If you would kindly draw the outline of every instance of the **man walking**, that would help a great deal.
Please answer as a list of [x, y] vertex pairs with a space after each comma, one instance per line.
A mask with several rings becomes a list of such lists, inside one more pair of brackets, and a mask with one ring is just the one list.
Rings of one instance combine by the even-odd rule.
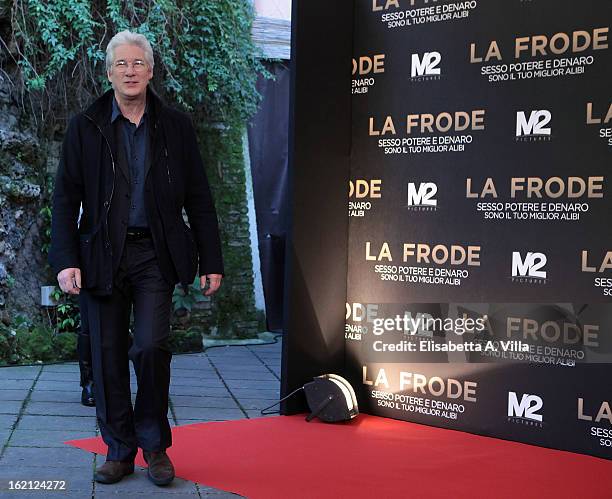
[[[91, 338], [96, 410], [102, 436], [108, 447], [107, 461], [95, 471], [95, 480], [104, 483], [114, 483], [133, 472], [135, 455], [140, 447], [148, 464], [148, 476], [157, 485], [168, 485], [174, 477], [174, 469], [165, 449], [171, 446], [171, 433], [167, 417], [171, 353], [167, 346], [173, 289], [176, 284], [191, 285], [199, 269], [200, 283], [205, 295], [212, 295], [220, 287], [223, 268], [216, 214], [199, 152], [193, 124], [185, 114], [166, 106], [148, 86], [153, 74], [154, 59], [151, 46], [143, 35], [122, 31], [110, 40], [106, 53], [106, 71], [113, 88], [98, 99], [85, 111], [73, 117], [67, 129], [55, 186], [49, 259], [63, 292], [84, 295]], [[128, 352], [135, 369], [138, 385], [135, 406], [131, 405]], [[134, 315], [133, 344], [128, 346], [128, 331], [132, 306]], [[79, 227], [75, 222], [82, 202], [83, 211]], [[183, 207], [190, 225], [183, 223]]]

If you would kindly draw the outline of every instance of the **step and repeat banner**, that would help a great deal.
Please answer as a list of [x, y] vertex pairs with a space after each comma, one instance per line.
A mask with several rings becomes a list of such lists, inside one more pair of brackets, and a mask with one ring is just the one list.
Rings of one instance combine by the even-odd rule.
[[373, 414], [612, 458], [612, 36], [610, 32], [612, 2], [553, 0], [356, 0], [352, 70], [352, 140], [350, 182], [348, 191], [349, 259], [346, 323], [347, 369], [356, 386], [362, 410]]

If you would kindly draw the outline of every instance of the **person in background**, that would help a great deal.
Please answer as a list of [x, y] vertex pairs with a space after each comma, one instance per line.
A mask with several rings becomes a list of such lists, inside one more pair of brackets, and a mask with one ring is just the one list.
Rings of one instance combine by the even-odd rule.
[[87, 316], [87, 305], [82, 294], [79, 297], [79, 303], [81, 322], [80, 329], [77, 340], [77, 350], [79, 362], [80, 376], [80, 386], [82, 387], [81, 400], [82, 405], [91, 407], [95, 407], [95, 402], [93, 378], [91, 346]]
[[[79, 297], [80, 327], [77, 338], [77, 350], [80, 374], [80, 386], [82, 387], [81, 398], [82, 405], [90, 407], [95, 407], [95, 399], [93, 387], [93, 377], [92, 362], [91, 345], [87, 315], [87, 305], [81, 293]], [[77, 222], [79, 228], [82, 215], [82, 205], [81, 205]]]

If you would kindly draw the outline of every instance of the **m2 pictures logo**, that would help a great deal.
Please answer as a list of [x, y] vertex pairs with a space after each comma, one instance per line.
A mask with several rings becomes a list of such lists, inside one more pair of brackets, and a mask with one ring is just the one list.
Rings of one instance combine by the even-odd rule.
[[537, 395], [529, 394], [522, 394], [520, 400], [517, 392], [509, 391], [508, 396], [507, 417], [509, 422], [543, 428], [543, 417], [540, 412], [543, 407], [543, 399]]
[[547, 277], [547, 271], [543, 270], [547, 263], [547, 258], [544, 253], [536, 252], [527, 252], [524, 257], [521, 252], [516, 251], [512, 253], [512, 282], [532, 284], [542, 284], [546, 283]]
[[516, 116], [515, 133], [516, 141], [532, 142], [537, 141], [549, 141], [551, 138], [552, 128], [549, 126], [552, 119], [552, 115], [550, 111], [546, 110], [535, 110], [528, 113], [525, 111], [517, 111]]
[[426, 182], [417, 184], [412, 182], [408, 183], [407, 198], [407, 208], [412, 211], [437, 211], [437, 203], [436, 195], [438, 191], [438, 188], [436, 184], [432, 182]]
[[440, 52], [433, 51], [431, 52], [426, 52], [422, 54], [411, 54], [411, 81], [439, 80], [441, 75], [440, 63], [442, 58]]

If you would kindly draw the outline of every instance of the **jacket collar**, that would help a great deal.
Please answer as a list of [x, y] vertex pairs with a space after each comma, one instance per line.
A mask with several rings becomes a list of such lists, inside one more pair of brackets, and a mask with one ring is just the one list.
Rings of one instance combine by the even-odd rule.
[[[85, 114], [95, 121], [98, 126], [104, 130], [109, 128], [111, 124], [113, 106], [112, 105], [114, 98], [114, 90], [110, 89], [97, 99], [86, 109]], [[147, 114], [152, 118], [151, 122], [157, 124], [163, 112], [165, 105], [159, 96], [153, 90], [149, 85], [147, 88]]]
[[[111, 123], [114, 123], [119, 117], [123, 117], [122, 113], [116, 98], [112, 98], [112, 102]], [[148, 102], [146, 102], [144, 111], [140, 123], [138, 123], [138, 127], [141, 125], [148, 115]]]

